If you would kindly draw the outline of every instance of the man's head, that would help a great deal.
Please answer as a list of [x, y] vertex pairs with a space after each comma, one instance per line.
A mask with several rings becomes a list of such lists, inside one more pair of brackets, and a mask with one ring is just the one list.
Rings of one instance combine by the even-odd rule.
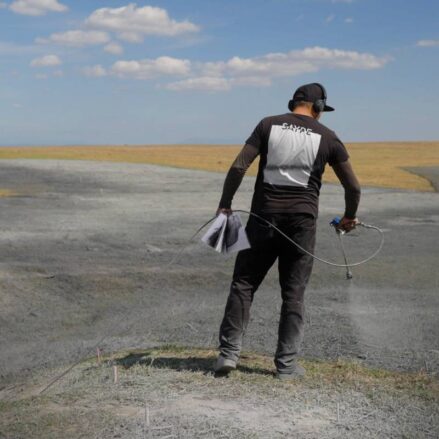
[[325, 88], [319, 83], [304, 84], [296, 90], [292, 98], [289, 102], [288, 107], [292, 112], [308, 115], [318, 120], [322, 112], [327, 111], [334, 111], [334, 108], [326, 105], [326, 101], [327, 97]]

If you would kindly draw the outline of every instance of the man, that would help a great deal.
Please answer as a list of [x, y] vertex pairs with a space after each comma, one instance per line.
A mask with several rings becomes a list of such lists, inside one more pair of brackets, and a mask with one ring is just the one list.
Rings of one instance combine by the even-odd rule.
[[[346, 149], [334, 132], [318, 122], [322, 112], [335, 110], [326, 104], [326, 91], [320, 83], [302, 85], [296, 91], [288, 106], [290, 113], [264, 118], [256, 127], [232, 165], [227, 175], [217, 213], [230, 214], [232, 200], [247, 169], [259, 154], [260, 158], [251, 211], [269, 221], [309, 252], [314, 250], [319, 191], [326, 162], [331, 165], [345, 190], [345, 213], [338, 228], [348, 233], [358, 222], [356, 215], [360, 197], [360, 186], [351, 166]], [[272, 265], [278, 259], [279, 279], [281, 288], [282, 304], [278, 333], [278, 342], [274, 360], [278, 379], [289, 379], [304, 376], [305, 370], [296, 362], [303, 334], [304, 292], [312, 270], [313, 258], [299, 249], [260, 219], [250, 216], [246, 229], [252, 248], [238, 252], [232, 281], [219, 336], [220, 352], [214, 371], [220, 374], [225, 374], [236, 368], [254, 294]]]

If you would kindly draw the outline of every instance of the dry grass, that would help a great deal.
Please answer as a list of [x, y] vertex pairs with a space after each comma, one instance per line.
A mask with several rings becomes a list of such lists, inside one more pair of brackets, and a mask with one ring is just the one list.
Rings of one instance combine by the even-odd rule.
[[[145, 163], [177, 167], [220, 172], [226, 172], [239, 151], [241, 147], [229, 145], [151, 145], [149, 146], [80, 146], [58, 147], [30, 147], [0, 148], [0, 159], [14, 159], [18, 158], [37, 159], [62, 159], [91, 160], [136, 163]], [[385, 143], [353, 143], [347, 145], [356, 172], [362, 185], [393, 188], [410, 189], [422, 191], [433, 191], [430, 182], [424, 178], [413, 174], [402, 168], [407, 167], [439, 166], [439, 142], [389, 142]], [[325, 181], [336, 182], [336, 178], [330, 167], [325, 174]], [[249, 170], [249, 175], [256, 175], [257, 169], [257, 162]]]
[[[372, 370], [350, 362], [330, 362], [302, 361], [308, 371], [307, 378], [298, 381], [282, 382], [273, 379], [272, 358], [254, 353], [243, 354], [238, 371], [231, 373], [229, 378], [215, 379], [211, 372], [217, 354], [214, 350], [169, 346], [150, 349], [129, 351], [106, 355], [99, 365], [94, 357], [84, 361], [41, 396], [39, 392], [61, 369], [35, 374], [31, 380], [0, 396], [0, 438], [66, 438], [81, 437], [105, 439], [118, 437], [143, 438], [255, 438], [316, 437], [327, 439], [358, 437], [436, 437], [437, 429], [439, 392], [437, 379], [422, 373], [412, 374]], [[113, 383], [113, 365], [118, 366], [118, 384]]]
[[[357, 391], [366, 392], [373, 390], [379, 387], [381, 391], [390, 392], [404, 392], [416, 397], [439, 403], [439, 381], [435, 378], [422, 371], [415, 373], [397, 372], [381, 369], [375, 369], [363, 366], [356, 362], [341, 360], [333, 361], [311, 360], [303, 360], [299, 361], [308, 372], [302, 382], [307, 386], [312, 387], [324, 385], [328, 388], [347, 387], [353, 388]], [[155, 349], [151, 349], [147, 352], [143, 351], [132, 352], [132, 362], [126, 360], [121, 362], [129, 367], [137, 362], [147, 363], [153, 360], [156, 367], [161, 364], [171, 368], [190, 369], [202, 368], [203, 364], [210, 360], [213, 365], [217, 355], [216, 351], [199, 348], [187, 348], [170, 345]], [[238, 370], [230, 376], [238, 380], [253, 381], [265, 380], [274, 374], [273, 358], [257, 353], [244, 353], [241, 357]]]
[[1, 189], [0, 187], [0, 198], [3, 197], [8, 197], [15, 196], [16, 194], [16, 192], [8, 189]]

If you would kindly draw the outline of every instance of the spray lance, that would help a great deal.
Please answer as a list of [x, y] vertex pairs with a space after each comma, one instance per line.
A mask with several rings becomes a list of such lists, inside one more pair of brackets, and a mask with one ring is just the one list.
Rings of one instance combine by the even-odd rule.
[[337, 216], [329, 223], [331, 227], [333, 227], [339, 239], [340, 245], [345, 263], [346, 267], [346, 279], [352, 279], [353, 276], [348, 263], [346, 254], [342, 237], [345, 233], [345, 231], [339, 228], [338, 227], [341, 221], [341, 217]]

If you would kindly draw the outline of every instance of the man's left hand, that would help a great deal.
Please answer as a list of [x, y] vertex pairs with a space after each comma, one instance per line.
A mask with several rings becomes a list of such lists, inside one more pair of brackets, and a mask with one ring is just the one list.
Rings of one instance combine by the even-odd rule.
[[218, 208], [216, 213], [216, 217], [217, 216], [221, 213], [225, 214], [227, 216], [231, 215], [233, 212], [231, 208], [230, 209], [226, 208]]

